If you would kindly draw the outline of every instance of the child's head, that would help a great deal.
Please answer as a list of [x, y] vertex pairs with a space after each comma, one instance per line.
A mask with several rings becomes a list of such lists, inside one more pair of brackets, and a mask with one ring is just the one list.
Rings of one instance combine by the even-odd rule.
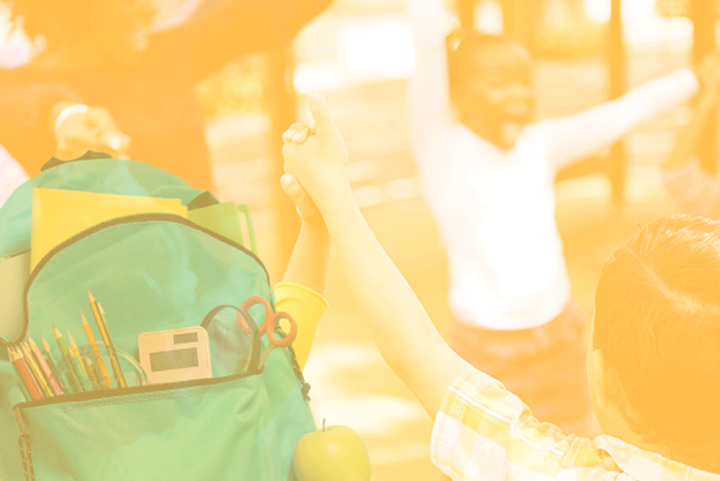
[[676, 216], [653, 222], [641, 229], [614, 252], [602, 271], [597, 288], [592, 340], [588, 366], [591, 394], [596, 413], [605, 432], [627, 438], [627, 433], [638, 442], [660, 446], [665, 454], [699, 468], [720, 472], [720, 222], [683, 216]]
[[534, 99], [531, 81], [531, 59], [529, 53], [520, 43], [508, 36], [471, 33], [461, 40], [456, 48], [451, 44], [448, 49], [448, 62], [450, 83], [453, 100], [464, 117], [482, 117], [486, 122], [501, 123], [509, 121], [524, 125], [532, 119], [534, 108]]

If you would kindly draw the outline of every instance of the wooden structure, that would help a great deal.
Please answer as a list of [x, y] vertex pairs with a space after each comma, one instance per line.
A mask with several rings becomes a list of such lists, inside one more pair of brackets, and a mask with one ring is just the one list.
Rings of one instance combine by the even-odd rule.
[[[693, 59], [698, 62], [709, 52], [716, 47], [716, 34], [715, 30], [716, 20], [716, 0], [690, 0], [689, 14], [694, 26]], [[717, 173], [717, 118], [713, 118], [708, 124], [699, 142], [697, 153], [705, 170], [711, 173]]]
[[[282, 134], [296, 119], [296, 102], [294, 90], [292, 83], [292, 51], [289, 44], [282, 48], [268, 52], [268, 83], [267, 88], [272, 122], [270, 134], [274, 168], [272, 177], [279, 180], [284, 171], [283, 167], [284, 161], [282, 155]], [[292, 252], [300, 227], [300, 222], [293, 203], [286, 196], [278, 181], [274, 187], [276, 205], [278, 209], [278, 228], [276, 232], [280, 239], [280, 253], [279, 265], [285, 266]]]

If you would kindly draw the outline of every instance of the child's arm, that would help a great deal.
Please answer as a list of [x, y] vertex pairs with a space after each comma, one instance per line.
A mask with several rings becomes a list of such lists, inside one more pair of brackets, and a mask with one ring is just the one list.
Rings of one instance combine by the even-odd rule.
[[315, 202], [322, 214], [331, 236], [336, 253], [355, 298], [369, 325], [380, 352], [387, 363], [415, 394], [431, 416], [435, 417], [445, 391], [456, 376], [469, 373], [475, 369], [450, 349], [438, 332], [411, 288], [381, 246], [366, 223], [354, 199], [345, 171], [347, 155], [343, 139], [331, 121], [324, 100], [316, 97], [311, 99], [311, 110], [317, 125], [317, 133], [308, 137], [301, 145], [292, 141], [286, 143], [283, 149], [286, 163], [286, 171], [294, 176]]
[[672, 152], [664, 164], [664, 168], [673, 168], [685, 162], [694, 153], [700, 137], [712, 114], [717, 112], [719, 93], [716, 88], [708, 88], [703, 93], [699, 99], [694, 111], [693, 117], [691, 121], [679, 134]]
[[687, 162], [692, 158], [702, 134], [711, 118], [717, 114], [718, 103], [720, 99], [720, 60], [716, 57], [711, 57], [705, 61], [698, 72], [703, 84], [704, 89], [694, 109], [693, 117], [690, 123], [680, 131], [673, 149], [663, 166], [665, 170], [664, 179], [666, 187], [683, 211], [692, 215], [699, 215], [717, 219], [720, 218], [720, 179], [705, 172], [697, 161]]
[[309, 356], [319, 323], [328, 307], [327, 302], [322, 296], [326, 282], [330, 244], [330, 238], [322, 218], [315, 206], [292, 176], [286, 174], [280, 181], [286, 193], [295, 204], [302, 221], [300, 232], [281, 283], [276, 286], [276, 306], [278, 311], [284, 311], [291, 315], [298, 325], [297, 337], [293, 343], [296, 358], [302, 370]]
[[655, 117], [670, 107], [681, 104], [697, 93], [699, 84], [695, 75], [689, 69], [682, 69], [666, 76], [641, 84], [617, 99], [605, 102], [579, 113], [565, 117], [542, 121], [535, 125], [539, 136], [546, 143], [554, 168], [559, 169], [594, 154], [615, 142], [637, 126]]
[[302, 221], [300, 232], [284, 274], [283, 282], [289, 282], [306, 286], [320, 293], [324, 291], [326, 282], [330, 245], [330, 237], [322, 217], [315, 206], [292, 176], [284, 175], [281, 179], [281, 183], [286, 193], [295, 204]]

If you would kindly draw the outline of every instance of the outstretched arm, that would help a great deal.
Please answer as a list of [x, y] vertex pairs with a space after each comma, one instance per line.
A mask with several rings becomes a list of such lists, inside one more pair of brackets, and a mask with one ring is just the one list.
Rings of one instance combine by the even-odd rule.
[[213, 2], [206, 2], [208, 6], [200, 8], [189, 22], [168, 32], [156, 34], [160, 37], [173, 36], [183, 41], [197, 79], [204, 77], [222, 67], [227, 63], [245, 54], [273, 49], [279, 47], [294, 37], [303, 26], [327, 7], [331, 0], [222, 0]]
[[616, 100], [606, 102], [580, 113], [562, 118], [544, 121], [537, 124], [538, 134], [548, 146], [550, 157], [557, 169], [596, 153], [603, 148], [611, 144], [642, 123], [651, 119], [670, 107], [689, 100], [698, 90], [699, 86], [696, 76], [689, 69], [681, 69], [669, 75], [645, 83], [635, 88]]
[[354, 296], [370, 328], [376, 343], [385, 361], [416, 395], [431, 416], [435, 417], [445, 391], [456, 376], [469, 373], [475, 369], [450, 349], [434, 326], [412, 289], [380, 245], [364, 219], [355, 201], [345, 171], [347, 155], [343, 139], [330, 119], [325, 102], [320, 98], [312, 98], [311, 108], [316, 124], [316, 134], [309, 137], [301, 144], [286, 142], [283, 151], [286, 163], [286, 171], [297, 179], [318, 207], [330, 232], [334, 247]]
[[704, 89], [694, 108], [694, 114], [690, 123], [681, 130], [671, 153], [664, 164], [664, 179], [666, 187], [682, 210], [688, 214], [720, 219], [720, 178], [707, 173], [693, 156], [701, 136], [711, 118], [717, 115], [717, 109], [720, 96], [720, 58], [716, 55], [710, 55], [703, 62], [698, 71]]
[[703, 95], [699, 98], [691, 121], [679, 134], [674, 147], [671, 153], [664, 164], [664, 168], [673, 168], [687, 161], [694, 152], [696, 148], [701, 135], [712, 115], [717, 113], [718, 102], [720, 92], [715, 88], [709, 88], [703, 92]]

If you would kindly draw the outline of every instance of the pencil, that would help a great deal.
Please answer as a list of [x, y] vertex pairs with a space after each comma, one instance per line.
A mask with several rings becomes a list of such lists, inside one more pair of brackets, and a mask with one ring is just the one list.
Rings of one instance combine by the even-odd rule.
[[81, 314], [84, 332], [87, 338], [93, 354], [95, 358], [95, 362], [97, 366], [103, 382], [106, 388], [112, 389], [112, 382], [102, 357], [101, 353], [90, 326], [81, 309]]
[[117, 365], [118, 372], [119, 376], [120, 386], [124, 388], [127, 387], [126, 381], [124, 377], [124, 374], [120, 366], [116, 351], [114, 345], [110, 336], [106, 317], [105, 312], [102, 306], [99, 302], [96, 302], [103, 324], [106, 334], [107, 332], [109, 344], [112, 350], [111, 362], [114, 358], [114, 361]]
[[38, 400], [44, 397], [41, 393], [39, 386], [31, 374], [27, 365], [18, 352], [17, 348], [11, 347], [11, 351], [13, 354], [13, 360], [33, 400]]
[[27, 362], [46, 396], [47, 397], [54, 397], [54, 392], [50, 386], [42, 370], [33, 355], [28, 345], [24, 343], [20, 343], [21, 349]]
[[[90, 381], [84, 372], [85, 368], [82, 362], [71, 347], [66, 345], [68, 348], [68, 356], [71, 361], [77, 377], [78, 383], [80, 386], [82, 391], [92, 391], [92, 387]], [[80, 368], [77, 368], [79, 364]]]
[[90, 386], [90, 390], [96, 390], [92, 382], [92, 380], [87, 370], [84, 362], [80, 354], [80, 352], [74, 340], [69, 331], [67, 331], [68, 338], [70, 346], [69, 345], [69, 350], [73, 357], [76, 358], [80, 366], [82, 372], [81, 376], [83, 381], [87, 381], [87, 385]]
[[95, 299], [88, 288], [88, 294], [92, 311], [99, 329], [102, 339], [106, 346], [118, 388], [123, 388], [127, 387], [126, 382], [121, 369], [119, 363], [115, 350], [110, 337], [106, 319], [101, 306]]
[[31, 353], [33, 354], [37, 363], [44, 375], [54, 395], [58, 396], [63, 394], [63, 392], [53, 373], [34, 340], [28, 335], [27, 337]]
[[69, 390], [65, 387], [59, 372], [50, 352], [50, 347], [48, 342], [43, 338], [41, 338], [41, 343], [46, 353], [45, 358], [48, 365], [53, 376], [54, 376], [64, 393]]
[[62, 355], [63, 361], [68, 367], [68, 380], [74, 392], [83, 392], [84, 390], [78, 374], [73, 362], [70, 354], [60, 331], [54, 325], [54, 329], [57, 343]]
[[36, 400], [41, 399], [41, 397], [27, 370], [18, 357], [13, 347], [8, 347], [8, 352], [10, 357], [10, 361], [13, 365], [15, 369], [29, 393], [32, 400]]
[[94, 365], [92, 360], [93, 358], [92, 353], [88, 353], [88, 349], [84, 345], [82, 348], [82, 358], [85, 362], [86, 366], [93, 389], [97, 391], [105, 389], [103, 385], [95, 370]]
[[75, 339], [73, 339], [69, 331], [67, 331], [68, 335], [68, 341], [70, 342], [70, 346], [69, 350], [71, 355], [76, 359], [80, 365], [80, 371], [83, 371], [78, 373], [82, 379], [84, 385], [86, 380], [89, 387], [91, 392], [93, 389], [92, 380], [90, 379], [90, 375], [85, 367], [85, 364], [80, 356], [80, 351], [75, 343]]

